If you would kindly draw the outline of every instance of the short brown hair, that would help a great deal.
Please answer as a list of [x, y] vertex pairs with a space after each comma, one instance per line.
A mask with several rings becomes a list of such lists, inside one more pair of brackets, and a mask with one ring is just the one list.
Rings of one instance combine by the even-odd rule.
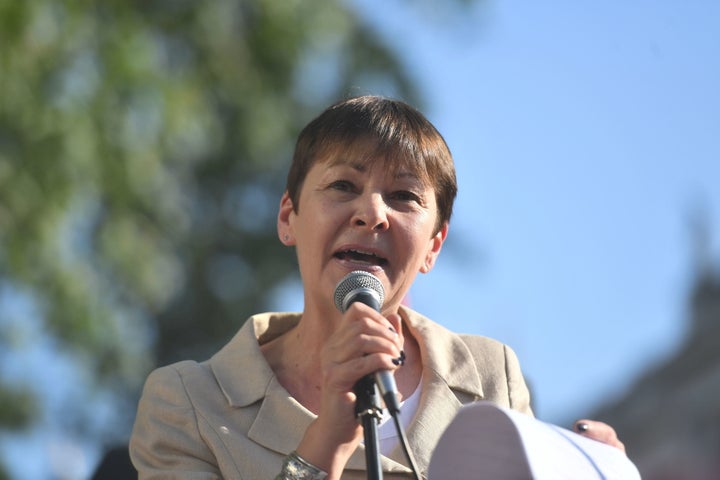
[[356, 154], [362, 150], [364, 158], [371, 162], [383, 158], [391, 169], [407, 168], [418, 174], [422, 181], [432, 186], [435, 191], [438, 213], [437, 231], [450, 219], [457, 190], [457, 183], [453, 159], [449, 149], [442, 136], [423, 114], [413, 107], [401, 101], [375, 96], [360, 96], [341, 101], [330, 106], [303, 129], [299, 135], [285, 187], [297, 211], [300, 192], [306, 175], [317, 160], [328, 158], [332, 154]]

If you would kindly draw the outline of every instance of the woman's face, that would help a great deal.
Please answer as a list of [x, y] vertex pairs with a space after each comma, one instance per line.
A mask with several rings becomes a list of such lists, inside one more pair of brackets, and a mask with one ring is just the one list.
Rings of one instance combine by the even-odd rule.
[[281, 241], [287, 245], [295, 245], [305, 290], [306, 308], [316, 302], [319, 309], [332, 305], [334, 288], [347, 273], [356, 270], [368, 271], [378, 277], [385, 287], [385, 309], [396, 309], [408, 290], [418, 272], [428, 272], [433, 266], [447, 233], [447, 224], [435, 233], [438, 212], [434, 189], [424, 183], [410, 171], [400, 171], [393, 175], [389, 174], [384, 161], [368, 162], [355, 162], [351, 159], [346, 161], [318, 161], [309, 170], [300, 193], [299, 204], [295, 210], [287, 192], [282, 198], [278, 220], [278, 229]]

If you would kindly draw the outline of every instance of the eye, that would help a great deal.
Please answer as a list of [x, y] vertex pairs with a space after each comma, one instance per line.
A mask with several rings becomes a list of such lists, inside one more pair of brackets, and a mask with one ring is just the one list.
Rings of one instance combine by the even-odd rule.
[[390, 197], [395, 200], [406, 202], [414, 202], [422, 205], [422, 200], [421, 196], [411, 191], [405, 190], [400, 190], [392, 193]]
[[328, 186], [328, 188], [331, 189], [343, 192], [351, 192], [355, 190], [355, 186], [350, 181], [344, 180], [338, 180], [331, 182]]

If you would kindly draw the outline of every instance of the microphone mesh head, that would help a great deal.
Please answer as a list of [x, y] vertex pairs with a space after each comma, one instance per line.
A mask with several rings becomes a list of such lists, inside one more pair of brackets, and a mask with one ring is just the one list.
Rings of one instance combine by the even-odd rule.
[[369, 290], [378, 295], [379, 299], [378, 304], [382, 306], [384, 299], [384, 288], [380, 280], [370, 273], [363, 271], [353, 271], [346, 275], [338, 284], [335, 289], [334, 296], [334, 301], [337, 308], [344, 313], [347, 308], [345, 304], [346, 299], [349, 295], [358, 290]]

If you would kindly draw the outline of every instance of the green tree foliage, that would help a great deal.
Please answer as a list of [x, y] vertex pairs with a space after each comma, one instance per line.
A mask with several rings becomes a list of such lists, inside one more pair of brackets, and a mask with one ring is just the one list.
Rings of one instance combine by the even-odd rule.
[[[314, 0], [31, 0], [0, 0], [0, 359], [17, 346], [16, 325], [8, 314], [17, 295], [30, 300], [45, 333], [92, 371], [95, 384], [134, 394], [151, 366], [181, 358], [202, 358], [229, 338], [248, 314], [267, 308], [270, 292], [295, 273], [293, 253], [279, 244], [275, 232], [276, 209], [297, 131], [324, 105], [342, 96], [378, 91], [417, 100], [412, 84], [392, 51], [340, 1]], [[0, 381], [3, 410], [0, 428], [21, 427], [33, 416], [31, 396], [26, 389]]]

